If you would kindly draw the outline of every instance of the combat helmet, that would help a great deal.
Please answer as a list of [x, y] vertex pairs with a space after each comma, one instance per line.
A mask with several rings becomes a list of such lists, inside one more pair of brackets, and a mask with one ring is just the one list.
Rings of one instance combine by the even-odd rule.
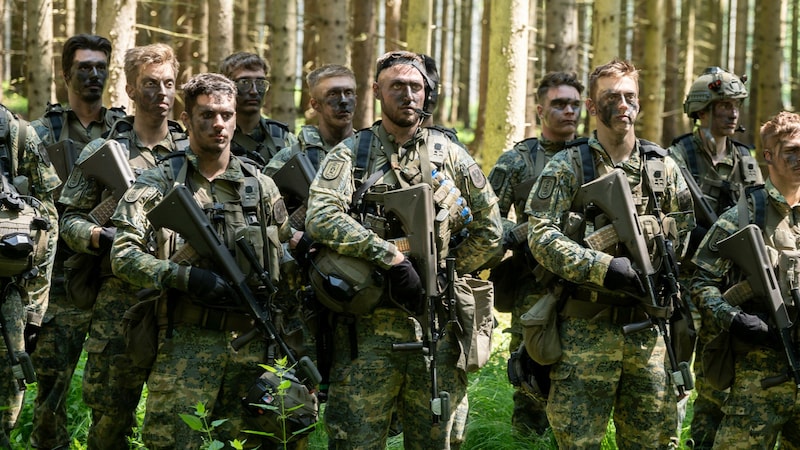
[[296, 377], [293, 369], [274, 369], [265, 371], [250, 388], [246, 396], [242, 400], [242, 405], [245, 411], [244, 417], [249, 426], [256, 431], [268, 433], [270, 439], [276, 442], [285, 442], [284, 437], [290, 437], [289, 441], [293, 441], [312, 432], [318, 417], [318, 400], [315, 393], [309, 391], [307, 387]]
[[706, 68], [706, 70], [693, 82], [683, 106], [686, 114], [692, 119], [698, 119], [697, 113], [703, 110], [714, 101], [729, 99], [742, 99], [748, 97], [748, 92], [744, 85], [747, 79], [746, 76], [739, 77], [716, 66]]

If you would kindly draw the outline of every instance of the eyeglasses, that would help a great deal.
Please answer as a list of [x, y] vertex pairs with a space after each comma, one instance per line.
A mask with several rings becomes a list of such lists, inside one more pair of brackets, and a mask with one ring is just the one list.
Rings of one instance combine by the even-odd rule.
[[270, 86], [270, 82], [263, 78], [240, 78], [234, 81], [239, 92], [249, 92], [250, 88], [255, 88], [258, 92], [263, 94], [268, 90]]

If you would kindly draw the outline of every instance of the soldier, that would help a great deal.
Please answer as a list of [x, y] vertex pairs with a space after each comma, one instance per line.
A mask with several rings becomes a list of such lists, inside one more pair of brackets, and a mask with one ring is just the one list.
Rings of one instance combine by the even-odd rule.
[[[511, 149], [502, 153], [489, 175], [489, 180], [499, 199], [500, 212], [504, 217], [504, 248], [514, 252], [513, 256], [491, 274], [495, 285], [496, 297], [503, 295], [512, 297], [511, 327], [504, 331], [512, 333], [509, 348], [511, 352], [517, 351], [522, 341], [522, 328], [519, 319], [546, 290], [533, 277], [526, 255], [527, 240], [515, 241], [513, 230], [517, 224], [527, 224], [527, 217], [524, 213], [524, 207], [531, 187], [544, 166], [551, 157], [564, 148], [566, 142], [574, 139], [580, 117], [583, 86], [573, 73], [551, 72], [542, 78], [537, 89], [537, 113], [541, 123], [541, 137], [522, 140]], [[538, 434], [544, 433], [548, 426], [544, 403], [531, 397], [518, 387], [513, 394], [514, 406], [511, 424], [519, 431], [526, 434], [532, 431]], [[513, 204], [516, 223], [508, 218]]]
[[[148, 372], [147, 368], [137, 367], [126, 353], [123, 337], [123, 313], [137, 302], [136, 291], [126, 282], [112, 275], [108, 254], [116, 229], [105, 217], [97, 224], [90, 213], [103, 200], [113, 193], [76, 165], [71, 174], [59, 200], [67, 208], [62, 218], [62, 238], [73, 251], [97, 255], [100, 259], [100, 271], [101, 283], [93, 309], [89, 335], [85, 345], [88, 355], [84, 372], [82, 399], [92, 410], [92, 422], [86, 443], [89, 449], [127, 448], [127, 437], [136, 424], [135, 413]], [[163, 43], [127, 49], [125, 56], [126, 91], [135, 105], [136, 116], [127, 116], [115, 122], [106, 139], [97, 139], [86, 145], [79, 158], [78, 163], [86, 160], [112, 140], [124, 145], [128, 158], [128, 162], [135, 176], [156, 165], [157, 159], [186, 148], [187, 140], [181, 125], [168, 119], [174, 102], [176, 78], [179, 64], [171, 48]]]
[[[727, 449], [773, 449], [780, 432], [782, 447], [795, 448], [800, 444], [796, 426], [800, 418], [796, 407], [797, 389], [791, 377], [779, 380], [777, 385], [764, 388], [761, 383], [769, 378], [788, 373], [787, 360], [779, 340], [775, 321], [768, 312], [767, 299], [752, 297], [732, 299], [726, 290], [742, 278], [745, 270], [720, 254], [719, 242], [749, 224], [755, 224], [768, 248], [762, 249], [772, 260], [777, 278], [777, 289], [785, 302], [790, 315], [796, 314], [796, 298], [790, 291], [797, 288], [799, 263], [797, 248], [800, 237], [796, 224], [795, 211], [800, 200], [798, 161], [800, 153], [800, 115], [783, 111], [763, 124], [760, 133], [768, 174], [765, 186], [749, 193], [747, 201], [725, 211], [710, 228], [692, 261], [697, 269], [691, 284], [692, 296], [705, 321], [729, 333], [731, 339], [728, 345], [734, 353], [730, 391], [722, 407], [723, 417], [712, 448]], [[793, 327], [789, 332], [789, 344], [797, 348], [797, 336]]]
[[237, 126], [231, 147], [234, 154], [238, 156], [246, 156], [261, 166], [265, 166], [274, 155], [284, 148], [290, 147], [297, 143], [297, 139], [286, 124], [270, 119], [262, 117], [261, 110], [267, 91], [270, 85], [268, 77], [270, 69], [266, 61], [254, 53], [239, 52], [226, 57], [221, 63], [219, 71], [237, 84]]
[[318, 118], [318, 126], [304, 124], [298, 136], [299, 141], [290, 147], [284, 148], [269, 161], [264, 171], [267, 175], [272, 175], [297, 152], [305, 152], [315, 169], [319, 169], [319, 164], [335, 145], [354, 134], [352, 123], [356, 100], [356, 83], [355, 76], [349, 68], [339, 65], [325, 65], [314, 70], [307, 75], [306, 80], [310, 95], [310, 105]]
[[[57, 247], [49, 295], [49, 305], [38, 338], [37, 351], [31, 355], [37, 371], [37, 394], [34, 403], [33, 427], [30, 438], [32, 448], [48, 449], [69, 448], [70, 439], [67, 429], [67, 394], [89, 327], [91, 310], [79, 308], [68, 302], [64, 286], [63, 262], [72, 252], [62, 242]], [[52, 150], [51, 159], [77, 157], [83, 147], [90, 141], [101, 137], [124, 112], [121, 108], [105, 108], [102, 104], [103, 90], [108, 77], [108, 63], [112, 49], [110, 41], [103, 36], [81, 34], [70, 37], [64, 44], [62, 55], [62, 75], [67, 86], [68, 102], [65, 108], [59, 104], [49, 105], [44, 115], [31, 123], [45, 146]], [[57, 165], [70, 169], [75, 160], [66, 160]], [[68, 173], [59, 175], [66, 181]]]
[[[764, 183], [756, 161], [750, 154], [750, 146], [735, 141], [731, 138], [737, 130], [741, 103], [748, 95], [742, 79], [717, 67], [708, 67], [692, 85], [684, 104], [684, 111], [695, 124], [694, 132], [675, 138], [668, 151], [680, 168], [688, 184], [690, 175], [703, 195], [705, 203], [716, 217], [735, 203], [745, 187]], [[712, 389], [706, 382], [703, 371], [702, 352], [697, 352], [694, 367], [697, 394], [694, 400], [691, 428], [691, 438], [695, 449], [710, 449], [723, 415], [721, 408], [727, 392]], [[697, 227], [693, 230], [682, 267], [682, 287], [687, 288], [693, 269], [690, 261], [700, 241], [707, 232], [712, 223], [704, 219], [699, 202], [696, 198], [695, 202]], [[701, 325], [701, 317], [692, 306], [698, 338], [697, 348], [701, 350], [714, 334]], [[687, 290], [683, 298], [691, 300]]]
[[[251, 318], [234, 299], [226, 281], [218, 273], [223, 269], [202, 258], [187, 265], [167, 260], [177, 250], [156, 236], [163, 251], [156, 258], [148, 249], [154, 232], [146, 214], [153, 209], [176, 183], [189, 187], [194, 197], [210, 217], [221, 240], [230, 247], [244, 230], [255, 227], [257, 231], [245, 233], [253, 247], [265, 249], [260, 259], [267, 260], [268, 244], [260, 237], [268, 235], [268, 228], [276, 228], [283, 239], [288, 238], [285, 208], [275, 183], [252, 165], [231, 154], [230, 145], [236, 122], [236, 86], [232, 81], [218, 74], [199, 74], [184, 85], [185, 110], [180, 114], [189, 134], [190, 146], [185, 155], [166, 160], [161, 166], [142, 175], [124, 197], [113, 218], [118, 230], [112, 253], [114, 273], [137, 287], [169, 292], [159, 299], [156, 309], [159, 326], [159, 352], [148, 381], [148, 396], [143, 432], [144, 443], [151, 449], [193, 449], [202, 447], [204, 436], [183, 423], [179, 414], [191, 414], [198, 402], [204, 402], [211, 420], [226, 419], [214, 432], [215, 438], [223, 442], [246, 439], [248, 448], [267, 445], [270, 440], [241, 431], [253, 428], [245, 425], [241, 400], [263, 371], [258, 364], [269, 363], [265, 339], [253, 339], [235, 352], [231, 347], [231, 339], [248, 333], [254, 327]], [[255, 205], [242, 202], [245, 189], [258, 189]]]
[[[24, 381], [33, 382], [33, 369], [26, 351], [27, 342], [34, 342], [47, 308], [49, 283], [58, 235], [58, 216], [53, 199], [54, 193], [61, 184], [35, 129], [0, 104], [0, 129], [5, 130], [0, 138], [0, 171], [4, 180], [2, 184], [2, 207], [0, 211], [0, 233], [3, 247], [20, 253], [15, 255], [8, 253], [0, 254], [0, 283], [3, 289], [3, 301], [0, 307], [2, 326], [8, 338], [2, 351], [14, 354], [17, 361], [13, 367], [7, 355], [0, 358], [1, 383], [0, 388], [0, 404], [4, 407], [0, 432], [0, 448], [11, 448], [8, 435], [15, 426], [22, 407], [25, 387]], [[27, 373], [20, 379], [20, 369], [27, 367]], [[20, 225], [24, 226], [31, 233], [20, 233]]]
[[[652, 326], [633, 333], [623, 334], [623, 326], [630, 323], [647, 322], [650, 318], [639, 299], [627, 296], [626, 291], [644, 296], [642, 282], [621, 245], [608, 247], [609, 253], [589, 248], [582, 239], [565, 226], [569, 218], [585, 218], [578, 231], [600, 228], [604, 214], [590, 221], [580, 214], [584, 205], [573, 203], [581, 185], [613, 170], [622, 170], [629, 183], [638, 215], [657, 214], [655, 203], [674, 220], [680, 238], [694, 226], [691, 198], [678, 168], [657, 145], [635, 137], [634, 123], [639, 112], [638, 71], [628, 62], [615, 59], [592, 72], [586, 106], [589, 113], [597, 118], [597, 128], [592, 136], [553, 156], [532, 188], [524, 209], [529, 218], [529, 244], [532, 254], [542, 266], [567, 282], [561, 306], [558, 326], [562, 356], [552, 367], [547, 415], [560, 448], [599, 447], [607, 428], [609, 415], [613, 412], [617, 445], [621, 448], [664, 448], [672, 445], [677, 415], [673, 390], [665, 370], [666, 346]], [[651, 165], [658, 173], [649, 174]]]
[[[373, 93], [381, 103], [381, 121], [337, 145], [321, 164], [320, 174], [311, 185], [306, 229], [314, 240], [343, 256], [373, 267], [386, 281], [383, 288], [358, 291], [359, 307], [371, 305], [357, 313], [342, 314], [335, 323], [330, 387], [325, 420], [331, 448], [381, 448], [385, 445], [392, 414], [396, 410], [404, 432], [404, 447], [409, 448], [448, 448], [454, 414], [466, 392], [466, 374], [456, 332], [448, 332], [438, 343], [435, 366], [431, 368], [431, 356], [418, 351], [412, 353], [394, 352], [391, 345], [419, 341], [422, 327], [429, 329], [429, 322], [416, 318], [423, 307], [420, 276], [410, 261], [389, 239], [402, 237], [402, 230], [389, 225], [377, 204], [380, 193], [419, 183], [428, 183], [436, 192], [442, 175], [448, 192], [456, 196], [433, 206], [441, 210], [442, 226], [437, 227], [435, 252], [441, 262], [446, 255], [455, 256], [457, 272], [461, 278], [479, 269], [500, 251], [501, 224], [495, 196], [479, 167], [464, 149], [453, 143], [441, 132], [421, 127], [424, 105], [432, 87], [422, 57], [414, 52], [390, 52], [378, 58]], [[431, 382], [429, 370], [437, 370], [439, 390], [449, 392], [449, 407], [442, 411], [437, 425], [431, 426]], [[363, 199], [363, 214], [350, 215], [350, 205], [357, 187], [356, 197]]]

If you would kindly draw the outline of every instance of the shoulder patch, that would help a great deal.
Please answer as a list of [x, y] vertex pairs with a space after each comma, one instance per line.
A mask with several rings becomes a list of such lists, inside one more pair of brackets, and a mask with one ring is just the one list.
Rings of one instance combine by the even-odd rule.
[[287, 209], [284, 202], [282, 198], [277, 199], [272, 206], [272, 210], [273, 218], [278, 224], [283, 224], [287, 220], [288, 216]]
[[491, 187], [492, 185], [493, 190], [498, 191], [503, 185], [507, 176], [506, 169], [502, 167], [495, 166], [492, 170], [489, 175], [489, 180]]
[[322, 171], [321, 175], [323, 179], [330, 181], [338, 178], [344, 165], [342, 161], [327, 161], [325, 166]]
[[122, 200], [129, 203], [133, 203], [137, 202], [141, 199], [146, 199], [156, 194], [157, 190], [155, 187], [151, 186], [142, 185], [135, 182], [125, 193], [122, 198]]
[[556, 185], [556, 181], [555, 177], [551, 176], [542, 176], [540, 179], [539, 184], [536, 195], [539, 199], [544, 200], [549, 199], [552, 195]]
[[718, 226], [714, 227], [713, 226], [712, 235], [708, 238], [707, 245], [708, 250], [715, 253], [718, 252], [718, 243], [722, 240], [732, 235], [722, 228]]
[[483, 189], [486, 184], [486, 178], [481, 169], [477, 164], [470, 165], [469, 172], [470, 180], [475, 188], [479, 189]]

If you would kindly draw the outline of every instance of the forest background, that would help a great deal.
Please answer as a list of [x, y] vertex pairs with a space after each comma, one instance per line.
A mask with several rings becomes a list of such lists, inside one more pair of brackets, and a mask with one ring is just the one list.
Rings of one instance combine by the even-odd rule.
[[[181, 62], [179, 84], [195, 73], [217, 70], [220, 61], [235, 50], [257, 52], [271, 63], [271, 86], [263, 113], [294, 128], [315, 119], [306, 112], [308, 101], [303, 75], [324, 63], [340, 63], [353, 68], [359, 85], [355, 128], [367, 127], [380, 115], [371, 93], [376, 58], [385, 51], [405, 49], [435, 56], [442, 76], [440, 99], [434, 122], [458, 129], [475, 157], [487, 172], [501, 152], [523, 138], [538, 135], [534, 89], [544, 72], [556, 70], [575, 71], [587, 85], [591, 69], [616, 57], [629, 60], [639, 67], [642, 110], [637, 123], [637, 135], [667, 146], [675, 137], [692, 130], [682, 105], [691, 82], [708, 66], [719, 66], [746, 78], [750, 96], [743, 107], [741, 124], [747, 129], [735, 139], [759, 146], [756, 138], [759, 125], [781, 110], [793, 110], [800, 106], [800, 49], [800, 0], [244, 0], [0, 0], [2, 52], [0, 56], [0, 76], [6, 87], [20, 97], [1, 99], [29, 119], [41, 116], [48, 102], [67, 102], [60, 61], [63, 42], [75, 33], [96, 33], [112, 39], [113, 51], [106, 105], [122, 105], [134, 112], [126, 95], [122, 60], [125, 49], [158, 41], [174, 46]], [[579, 133], [586, 135], [595, 127], [586, 113]], [[178, 99], [174, 113], [176, 117], [183, 108]]]

